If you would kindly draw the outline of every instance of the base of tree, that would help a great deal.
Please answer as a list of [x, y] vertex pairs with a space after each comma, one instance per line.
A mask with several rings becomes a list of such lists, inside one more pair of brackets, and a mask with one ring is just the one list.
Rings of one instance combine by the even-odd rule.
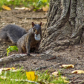
[[84, 13], [83, 13], [84, 8], [83, 4], [84, 6], [83, 0], [79, 1], [80, 0], [76, 1], [78, 0], [55, 0], [57, 1], [50, 0], [50, 6], [48, 14], [47, 24], [46, 31], [44, 34], [45, 34], [41, 43], [40, 49], [42, 50], [40, 51], [45, 51], [49, 49], [52, 49], [56, 51], [59, 50], [64, 49], [69, 46], [72, 45], [80, 44], [80, 43], [84, 41], [83, 39], [84, 37], [83, 30], [84, 32]]

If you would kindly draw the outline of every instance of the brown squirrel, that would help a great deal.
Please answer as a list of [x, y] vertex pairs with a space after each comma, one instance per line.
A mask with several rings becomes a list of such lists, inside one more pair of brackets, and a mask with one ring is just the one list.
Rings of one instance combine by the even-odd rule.
[[41, 28], [42, 22], [39, 24], [34, 24], [32, 21], [32, 27], [28, 32], [28, 33], [24, 35], [17, 41], [17, 46], [20, 54], [21, 53], [26, 53], [27, 51], [27, 55], [30, 55], [30, 51], [31, 53], [33, 50], [33, 52], [38, 50], [40, 43], [40, 42], [42, 38], [42, 33]]
[[26, 35], [26, 30], [16, 25], [12, 25], [10, 24], [6, 26], [2, 29], [1, 28], [0, 35], [0, 39], [3, 41], [10, 41], [14, 44], [17, 44], [18, 39], [21, 38], [25, 33]]

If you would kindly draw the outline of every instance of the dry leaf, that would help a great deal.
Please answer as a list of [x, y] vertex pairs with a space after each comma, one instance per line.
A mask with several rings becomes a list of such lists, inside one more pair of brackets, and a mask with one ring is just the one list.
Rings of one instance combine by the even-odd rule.
[[84, 71], [82, 70], [75, 70], [70, 73], [77, 74], [84, 74]]
[[3, 71], [12, 70], [16, 69], [13, 67], [11, 68], [1, 68]]
[[58, 72], [56, 71], [52, 73], [52, 75], [57, 76], [58, 74]]
[[74, 65], [72, 64], [65, 64], [67, 65], [64, 64], [60, 67], [65, 68], [74, 68]]
[[43, 10], [43, 11], [47, 12], [49, 8], [50, 7], [46, 5], [46, 6], [42, 8]]
[[26, 71], [23, 69], [15, 69], [17, 70], [12, 69], [11, 72], [15, 72], [22, 71]]
[[69, 81], [65, 80], [64, 81], [65, 83], [69, 83]]
[[7, 6], [3, 5], [2, 8], [6, 10], [11, 10], [11, 8]]
[[31, 72], [26, 72], [27, 79], [33, 81], [37, 80], [38, 76], [34, 74], [36, 73], [33, 71], [29, 71]]
[[69, 81], [67, 81], [67, 77], [63, 76], [60, 77], [65, 81], [63, 82], [69, 83]]
[[20, 7], [15, 7], [15, 9], [20, 10], [29, 10], [30, 11], [32, 9], [24, 7], [18, 8]]
[[0, 70], [0, 74], [2, 74], [2, 71], [12, 70], [16, 69], [13, 67], [11, 68], [1, 68]]

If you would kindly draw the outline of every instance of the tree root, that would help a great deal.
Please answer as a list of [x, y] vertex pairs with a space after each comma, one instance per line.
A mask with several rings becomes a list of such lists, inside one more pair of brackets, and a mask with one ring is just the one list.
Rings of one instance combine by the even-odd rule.
[[29, 57], [25, 54], [12, 54], [12, 55], [5, 57], [1, 58], [0, 61], [0, 65], [6, 64], [11, 62], [23, 60], [25, 60]]

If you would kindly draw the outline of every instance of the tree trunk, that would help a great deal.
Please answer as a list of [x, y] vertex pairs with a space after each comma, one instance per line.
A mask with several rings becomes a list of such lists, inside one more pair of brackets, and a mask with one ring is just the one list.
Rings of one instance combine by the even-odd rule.
[[50, 0], [50, 6], [48, 14], [47, 25], [46, 31], [42, 41], [41, 44], [41, 46], [40, 46], [42, 50], [45, 50], [52, 49], [56, 51], [57, 50], [64, 49], [68, 47], [70, 45], [79, 44], [81, 41], [83, 37], [83, 33], [84, 23], [83, 25], [84, 19], [84, 0]]

